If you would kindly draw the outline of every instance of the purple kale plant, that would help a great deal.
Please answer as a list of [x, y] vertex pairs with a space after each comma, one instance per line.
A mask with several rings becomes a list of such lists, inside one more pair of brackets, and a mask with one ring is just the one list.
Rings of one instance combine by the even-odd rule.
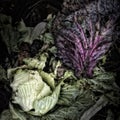
[[65, 65], [74, 70], [76, 76], [78, 76], [82, 75], [88, 77], [92, 77], [93, 75], [93, 71], [95, 67], [98, 62], [108, 50], [110, 47], [112, 43], [112, 20], [109, 20], [104, 27], [100, 25], [100, 21], [99, 21], [95, 24], [90, 20], [86, 23], [87, 27], [87, 29], [79, 23], [76, 16], [74, 16], [74, 22], [72, 26], [70, 27], [63, 28], [60, 30], [59, 31], [56, 38], [56, 44], [58, 51], [58, 56], [62, 61], [64, 64]]

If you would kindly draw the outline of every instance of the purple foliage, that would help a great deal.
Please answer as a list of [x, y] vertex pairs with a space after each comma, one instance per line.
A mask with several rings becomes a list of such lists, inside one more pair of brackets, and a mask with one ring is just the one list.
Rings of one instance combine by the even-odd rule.
[[56, 43], [58, 51], [58, 57], [62, 60], [65, 65], [71, 68], [75, 71], [75, 74], [79, 76], [79, 75], [84, 74], [82, 75], [91, 77], [93, 74], [93, 70], [96, 65], [100, 59], [108, 50], [111, 44], [111, 36], [113, 35], [110, 35], [112, 30], [111, 23], [111, 21], [107, 22], [106, 26], [104, 27], [100, 27], [100, 22], [98, 22], [95, 24], [94, 24], [90, 21], [86, 24], [88, 24], [88, 30], [87, 28], [88, 34], [88, 36], [85, 29], [80, 25], [75, 17], [74, 21], [74, 25], [71, 27], [61, 29], [58, 34], [56, 39]]

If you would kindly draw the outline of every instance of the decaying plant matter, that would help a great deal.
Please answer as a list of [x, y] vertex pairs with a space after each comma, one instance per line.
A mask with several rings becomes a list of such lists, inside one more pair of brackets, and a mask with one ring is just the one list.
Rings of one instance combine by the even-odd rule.
[[[111, 0], [105, 1], [109, 3], [105, 6], [106, 5], [101, 5], [104, 0], [95, 1], [81, 0], [64, 0], [62, 10], [56, 15], [49, 14], [47, 18], [43, 21], [39, 23], [34, 27], [26, 27], [26, 26], [23, 20], [17, 22], [15, 26], [12, 25], [12, 17], [2, 14], [0, 18], [0, 33], [2, 41], [6, 44], [9, 56], [5, 60], [6, 67], [0, 66], [0, 83], [5, 83], [0, 86], [4, 87], [4, 91], [10, 91], [11, 99], [6, 100], [2, 103], [10, 102], [6, 105], [10, 107], [3, 111], [0, 117], [0, 120], [12, 120], [16, 119], [21, 120], [96, 120], [96, 116], [98, 116], [100, 120], [108, 120], [112, 119], [119, 120], [120, 116], [118, 109], [120, 104], [120, 96], [119, 98], [120, 89], [116, 82], [116, 73], [106, 71], [103, 66], [108, 63], [107, 54], [111, 52], [112, 45], [116, 43], [116, 37], [112, 36], [116, 34], [116, 20], [119, 15], [115, 9], [112, 9], [113, 13], [108, 14], [111, 10], [111, 5], [115, 6], [117, 2], [112, 2]], [[102, 14], [102, 8], [105, 8], [105, 12]], [[3, 99], [8, 97], [5, 96]], [[116, 10], [118, 7], [116, 5]], [[36, 14], [39, 12], [37, 10]]]

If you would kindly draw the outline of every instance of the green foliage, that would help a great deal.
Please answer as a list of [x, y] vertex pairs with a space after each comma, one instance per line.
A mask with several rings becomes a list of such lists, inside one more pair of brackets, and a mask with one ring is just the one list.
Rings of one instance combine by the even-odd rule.
[[[11, 83], [12, 93], [12, 100], [10, 103], [9, 110], [4, 110], [0, 117], [0, 120], [90, 120], [97, 112], [101, 110], [105, 107], [112, 104], [115, 107], [120, 104], [120, 99], [119, 94], [120, 90], [118, 86], [116, 85], [115, 80], [115, 76], [113, 73], [107, 72], [101, 67], [97, 67], [94, 69], [94, 73], [92, 78], [87, 78], [83, 77], [79, 78], [76, 78], [73, 71], [64, 66], [60, 60], [56, 59], [55, 52], [56, 54], [56, 49], [53, 37], [51, 33], [44, 31], [46, 30], [44, 24], [42, 30], [35, 34], [35, 31], [40, 28], [41, 24], [33, 30], [34, 35], [32, 35], [33, 38], [37, 38], [45, 43], [37, 55], [33, 58], [26, 58], [22, 61], [24, 61], [24, 65], [14, 68], [8, 69], [8, 73], [6, 78], [6, 71], [0, 66], [0, 74], [1, 79], [9, 79]], [[18, 32], [22, 33], [23, 37], [19, 37], [19, 40], [27, 40], [25, 36], [27, 35], [26, 29], [23, 23], [20, 23], [20, 26], [18, 26]], [[57, 75], [60, 74], [59, 68], [61, 67], [63, 70], [63, 74], [60, 76]], [[112, 118], [108, 114], [107, 119]], [[43, 70], [48, 67], [47, 71]], [[110, 111], [107, 112], [112, 115]], [[4, 20], [6, 19], [8, 18], [4, 18]], [[29, 41], [30, 43], [33, 41]], [[15, 41], [15, 45], [17, 44]], [[13, 46], [9, 44], [11, 47]], [[50, 55], [52, 52], [52, 56]]]

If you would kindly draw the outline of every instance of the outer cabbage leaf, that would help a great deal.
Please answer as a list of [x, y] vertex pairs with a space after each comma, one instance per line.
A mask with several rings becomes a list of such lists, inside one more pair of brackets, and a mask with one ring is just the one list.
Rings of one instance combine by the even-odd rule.
[[28, 112], [34, 115], [41, 116], [45, 114], [54, 107], [57, 103], [59, 97], [61, 86], [61, 82], [55, 89], [51, 95], [43, 98], [41, 99], [35, 100], [33, 107], [34, 106], [33, 108], [36, 110], [34, 112], [30, 111], [32, 112]]
[[5, 110], [1, 113], [0, 118], [0, 120], [13, 120], [13, 118], [9, 109]]
[[55, 84], [54, 77], [49, 73], [47, 73], [43, 71], [39, 71], [40, 76], [41, 76], [46, 83], [53, 89], [55, 88]]
[[27, 120], [25, 116], [21, 113], [20, 114], [19, 110], [15, 109], [11, 103], [9, 104], [10, 108], [10, 112], [12, 113], [12, 119], [25, 120]]
[[79, 89], [74, 85], [64, 84], [66, 83], [64, 83], [61, 89], [60, 96], [58, 102], [58, 104], [63, 105], [71, 105], [74, 101], [75, 103], [75, 100], [79, 93]]

